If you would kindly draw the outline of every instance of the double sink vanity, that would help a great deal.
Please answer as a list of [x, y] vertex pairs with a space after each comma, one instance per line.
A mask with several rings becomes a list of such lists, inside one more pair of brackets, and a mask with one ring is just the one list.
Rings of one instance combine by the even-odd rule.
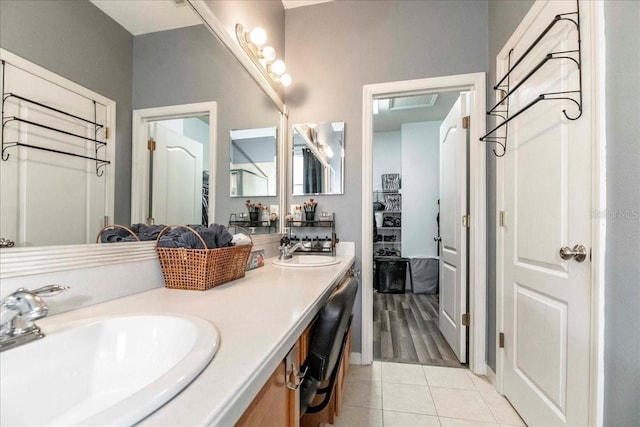
[[[17, 155], [27, 148], [10, 145], [11, 157], [3, 155], [2, 179], [15, 184], [16, 192], [0, 191], [3, 223], [0, 229], [0, 242], [11, 241], [0, 255], [0, 293], [4, 304], [18, 288], [34, 289], [54, 283], [71, 288], [45, 302], [51, 309], [31, 318], [46, 336], [1, 352], [1, 425], [265, 425], [298, 425], [298, 369], [306, 354], [312, 320], [354, 263], [354, 244], [339, 243], [336, 256], [298, 255], [281, 262], [274, 258], [278, 239], [287, 232], [284, 219], [296, 196], [344, 194], [344, 123], [339, 121], [289, 127], [282, 89], [266, 81], [230, 35], [237, 22], [220, 21], [214, 13], [252, 21], [235, 2], [170, 1], [146, 3], [142, 12], [131, 9], [137, 2], [31, 2], [4, 0], [0, 2], [3, 91], [21, 94], [10, 106], [16, 114], [45, 114], [42, 135], [29, 128], [29, 137], [42, 139], [41, 158]], [[155, 223], [178, 224], [228, 224], [246, 210], [247, 197], [276, 218], [261, 227], [249, 220], [255, 250], [265, 250], [265, 267], [246, 272], [245, 277], [203, 292], [165, 289], [152, 242], [94, 244], [98, 231], [111, 224]], [[181, 128], [199, 152], [192, 174], [179, 167], [189, 190], [176, 193], [196, 195], [188, 202], [170, 199], [160, 207], [153, 205], [168, 188], [167, 175], [151, 175], [170, 168], [152, 167], [161, 163], [160, 123], [164, 122], [172, 130]], [[91, 122], [96, 159], [47, 145], [61, 138], [86, 150], [83, 134], [66, 126], [85, 128]], [[324, 171], [323, 179], [289, 180], [287, 165], [306, 159]], [[3, 144], [27, 133], [15, 119], [2, 136]], [[162, 216], [168, 206], [189, 206], [191, 218]], [[13, 330], [13, 321], [3, 305], [2, 338]], [[255, 2], [255, 16], [269, 16], [270, 2]], [[284, 29], [271, 40], [278, 49], [284, 48]], [[339, 404], [339, 393], [328, 409], [330, 422]], [[349, 353], [346, 349], [340, 375], [345, 376]], [[173, 16], [176, 22], [164, 24], [156, 16]], [[29, 159], [60, 173], [33, 167]], [[8, 211], [17, 201], [29, 208]], [[51, 111], [65, 114], [65, 120], [47, 115]], [[43, 43], [33, 43], [32, 34], [39, 34]], [[313, 175], [303, 168], [294, 176]], [[166, 119], [185, 116], [181, 124]], [[136, 24], [154, 24], [141, 31]], [[267, 131], [268, 139], [254, 131]], [[55, 49], [45, 42], [55, 40]]]
[[[336, 257], [299, 255], [284, 263], [294, 261], [290, 266], [273, 258], [266, 260], [265, 267], [247, 272], [245, 277], [204, 292], [159, 288], [42, 319], [37, 322], [46, 337], [0, 353], [2, 373], [1, 425], [78, 425], [259, 425], [262, 418], [287, 420], [286, 425], [299, 425], [295, 387], [286, 388], [298, 370], [304, 354], [298, 348], [315, 316], [334, 289], [343, 281], [353, 263], [353, 251], [339, 251]], [[274, 403], [274, 396], [281, 398], [280, 405]], [[261, 403], [268, 412], [260, 414]], [[55, 297], [47, 302], [55, 306]]]

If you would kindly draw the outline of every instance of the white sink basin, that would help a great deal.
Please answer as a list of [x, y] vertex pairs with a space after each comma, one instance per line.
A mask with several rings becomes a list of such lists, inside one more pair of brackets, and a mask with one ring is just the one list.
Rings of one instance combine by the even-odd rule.
[[286, 260], [281, 260], [277, 259], [273, 260], [273, 264], [276, 265], [286, 267], [318, 267], [334, 265], [339, 263], [342, 261], [333, 256], [313, 255], [294, 255], [293, 258]]
[[71, 323], [46, 335], [43, 339], [0, 353], [1, 394], [0, 425], [131, 425], [144, 418], [169, 400], [192, 381], [212, 359], [219, 345], [219, 333], [212, 324], [199, 318], [175, 315], [150, 314], [99, 318]]

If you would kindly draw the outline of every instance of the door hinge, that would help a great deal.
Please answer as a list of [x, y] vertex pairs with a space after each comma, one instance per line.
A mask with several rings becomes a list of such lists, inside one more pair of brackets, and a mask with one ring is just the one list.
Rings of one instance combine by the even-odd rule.
[[499, 214], [499, 226], [504, 227], [506, 224], [505, 213], [504, 211], [500, 211]]
[[462, 325], [467, 327], [470, 326], [470, 317], [469, 313], [465, 313], [463, 314], [462, 315]]
[[108, 127], [103, 128], [105, 129], [105, 139], [109, 139], [110, 133], [110, 128]]
[[466, 116], [462, 118], [462, 128], [465, 129], [470, 129], [470, 116]]
[[156, 149], [156, 141], [151, 138], [148, 141], [148, 150], [151, 151], [155, 151]]
[[110, 225], [109, 220], [109, 216], [104, 216], [104, 227], [106, 227]]
[[505, 90], [499, 89], [498, 90], [500, 99], [499, 103], [502, 105], [504, 105], [507, 97], [507, 93]]
[[504, 340], [504, 333], [500, 332], [502, 333], [499, 333], [499, 348], [504, 348], [505, 345]]
[[462, 226], [466, 228], [470, 228], [470, 215], [468, 214], [462, 216]]

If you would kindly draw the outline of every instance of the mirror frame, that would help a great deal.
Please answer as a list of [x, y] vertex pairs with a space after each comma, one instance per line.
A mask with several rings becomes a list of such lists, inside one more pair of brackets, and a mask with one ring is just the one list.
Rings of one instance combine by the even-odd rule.
[[[143, 243], [86, 244], [3, 249], [0, 258], [0, 279], [72, 270], [156, 259], [155, 242], [141, 242]], [[219, 41], [223, 43], [234, 57], [238, 60], [271, 100], [280, 112], [277, 153], [278, 157], [277, 169], [284, 172], [286, 151], [288, 109], [274, 89], [225, 29], [221, 21], [216, 17], [203, 0], [185, 0], [202, 19], [203, 23]], [[254, 244], [261, 245], [278, 243], [284, 228], [283, 221], [280, 221], [280, 229], [276, 234], [253, 236]], [[278, 182], [278, 189], [281, 218], [286, 209], [286, 175], [281, 173]]]

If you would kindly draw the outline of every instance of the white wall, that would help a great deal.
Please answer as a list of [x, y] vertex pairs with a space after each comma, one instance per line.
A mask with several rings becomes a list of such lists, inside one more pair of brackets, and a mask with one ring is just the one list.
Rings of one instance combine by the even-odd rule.
[[376, 132], [373, 136], [373, 186], [374, 190], [381, 190], [381, 174], [401, 173], [402, 165], [401, 146], [402, 142], [401, 137], [401, 132], [397, 131], [393, 132]]
[[437, 201], [439, 197], [439, 130], [441, 122], [403, 123], [401, 128], [402, 186], [402, 256], [407, 257], [428, 257], [437, 255], [437, 246], [433, 238], [437, 233], [436, 217], [438, 210]]

